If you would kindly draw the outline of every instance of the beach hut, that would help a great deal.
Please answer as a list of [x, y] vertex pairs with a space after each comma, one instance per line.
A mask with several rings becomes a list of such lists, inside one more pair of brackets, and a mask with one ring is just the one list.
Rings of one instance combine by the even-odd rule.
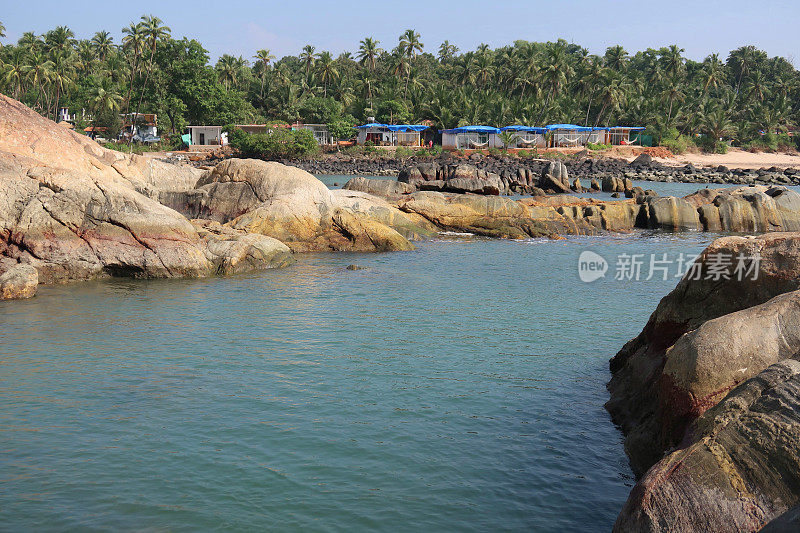
[[554, 124], [546, 126], [546, 130], [551, 134], [551, 147], [572, 147], [585, 146], [589, 143], [599, 144], [604, 140], [603, 132], [607, 129], [567, 124]]
[[637, 134], [645, 129], [644, 127], [631, 127], [621, 126], [619, 127], [613, 127], [605, 128], [605, 144], [616, 145], [628, 145], [635, 144], [635, 142], [631, 140], [631, 133], [635, 133]]
[[193, 126], [188, 126], [188, 130], [191, 140], [190, 148], [193, 150], [212, 150], [225, 144], [227, 140], [225, 135], [222, 132], [222, 126], [215, 126], [195, 125]]
[[420, 133], [428, 128], [428, 126], [419, 124], [409, 125], [411, 124], [392, 125], [377, 123], [369, 123], [356, 127], [359, 131], [357, 138], [357, 144], [364, 145], [367, 141], [379, 146], [411, 146], [416, 147], [421, 146], [421, 138]]
[[[501, 132], [509, 131], [515, 134], [516, 140], [508, 146], [511, 148], [521, 148], [525, 149], [536, 148], [543, 148], [547, 146], [545, 133], [547, 133], [546, 128], [516, 125], [500, 128]], [[498, 139], [502, 148], [502, 140]]]
[[444, 130], [442, 130], [442, 148], [459, 150], [472, 149], [483, 149], [501, 147], [503, 143], [497, 137], [501, 130], [497, 128], [477, 125], [478, 126], [467, 126]]

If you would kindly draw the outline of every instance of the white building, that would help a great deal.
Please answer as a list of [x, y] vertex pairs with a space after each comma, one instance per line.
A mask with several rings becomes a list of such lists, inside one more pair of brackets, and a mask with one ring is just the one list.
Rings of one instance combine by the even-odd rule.
[[190, 150], [212, 150], [216, 148], [227, 144], [227, 135], [222, 132], [222, 126], [205, 126], [197, 125], [195, 126], [188, 126], [190, 141]]

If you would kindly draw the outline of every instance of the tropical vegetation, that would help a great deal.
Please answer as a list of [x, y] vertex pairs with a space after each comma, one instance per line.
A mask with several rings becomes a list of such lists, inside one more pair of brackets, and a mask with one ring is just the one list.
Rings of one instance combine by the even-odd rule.
[[5, 43], [0, 52], [0, 90], [54, 119], [60, 107], [68, 107], [96, 125], [118, 128], [120, 112], [158, 113], [161, 130], [180, 132], [188, 124], [223, 124], [281, 121], [329, 124], [341, 131], [370, 118], [389, 123], [416, 123], [428, 118], [440, 129], [472, 124], [490, 125], [568, 123], [583, 125], [646, 125], [657, 141], [680, 146], [703, 134], [710, 149], [720, 149], [720, 139], [744, 146], [772, 148], [789, 139], [785, 134], [800, 123], [800, 74], [786, 58], [772, 57], [753, 46], [742, 46], [724, 57], [714, 53], [701, 61], [688, 60], [678, 45], [629, 53], [621, 46], [611, 46], [601, 56], [563, 40], [545, 43], [522, 41], [494, 49], [484, 44], [464, 53], [446, 40], [432, 52], [415, 29], [406, 30], [395, 43], [382, 43], [373, 37], [364, 37], [353, 53], [334, 54], [307, 44], [297, 55], [278, 59], [268, 50], [255, 50], [250, 58], [223, 54], [212, 65], [208, 51], [196, 40], [173, 36], [169, 27], [157, 17], [147, 14], [123, 29], [119, 43], [104, 29], [88, 39], [79, 39], [68, 27], [60, 26], [40, 36], [28, 31], [14, 44]]

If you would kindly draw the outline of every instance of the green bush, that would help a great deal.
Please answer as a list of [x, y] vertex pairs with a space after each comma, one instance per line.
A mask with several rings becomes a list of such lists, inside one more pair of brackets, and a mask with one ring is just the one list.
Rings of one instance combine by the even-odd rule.
[[414, 155], [414, 151], [411, 149], [406, 147], [400, 146], [396, 148], [395, 153], [396, 157], [401, 158], [406, 158], [410, 157]]
[[314, 138], [313, 133], [307, 130], [298, 130], [294, 131], [281, 128], [277, 128], [270, 133], [249, 134], [235, 127], [226, 127], [230, 145], [239, 151], [242, 156], [269, 160], [274, 159], [281, 159], [305, 157], [319, 152], [319, 146]]
[[673, 129], [677, 135], [673, 138], [663, 138], [661, 144], [662, 146], [667, 148], [674, 154], [680, 155], [685, 153], [690, 147], [694, 145], [693, 141], [687, 136], [678, 134], [676, 129]]
[[489, 148], [488, 153], [489, 155], [497, 157], [501, 156], [503, 153], [502, 149], [496, 148]]
[[523, 149], [521, 149], [516, 151], [516, 153], [519, 158], [526, 158], [530, 155], [528, 151]]
[[441, 154], [443, 150], [441, 146], [436, 145], [430, 148], [421, 148], [415, 151], [414, 155], [418, 157], [435, 157]]
[[611, 145], [607, 144], [591, 143], [591, 142], [587, 144], [587, 148], [590, 150], [594, 151], [598, 151], [607, 150], [611, 148]]
[[717, 154], [726, 154], [728, 151], [728, 144], [724, 141], [715, 139], [706, 135], [703, 135], [694, 140], [697, 145], [703, 152]]

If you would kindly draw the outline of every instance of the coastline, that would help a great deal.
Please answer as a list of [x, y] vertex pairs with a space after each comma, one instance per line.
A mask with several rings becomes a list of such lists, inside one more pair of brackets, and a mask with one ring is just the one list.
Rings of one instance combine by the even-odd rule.
[[342, 154], [327, 154], [319, 159], [301, 160], [282, 160], [281, 163], [297, 167], [313, 174], [329, 174], [359, 176], [398, 176], [406, 169], [422, 165], [465, 164], [503, 176], [515, 174], [520, 168], [538, 174], [552, 161], [564, 162], [570, 176], [584, 180], [599, 179], [609, 176], [642, 181], [695, 183], [699, 185], [706, 183], [724, 183], [734, 185], [759, 184], [800, 185], [800, 156], [783, 154], [753, 154], [737, 150], [725, 155], [708, 155], [692, 154], [667, 158], [644, 156], [622, 155], [618, 152], [612, 157], [583, 150], [564, 153], [550, 159], [540, 158], [522, 158], [505, 155], [496, 156], [477, 153], [466, 156], [459, 156], [445, 152], [435, 157], [367, 157]]

